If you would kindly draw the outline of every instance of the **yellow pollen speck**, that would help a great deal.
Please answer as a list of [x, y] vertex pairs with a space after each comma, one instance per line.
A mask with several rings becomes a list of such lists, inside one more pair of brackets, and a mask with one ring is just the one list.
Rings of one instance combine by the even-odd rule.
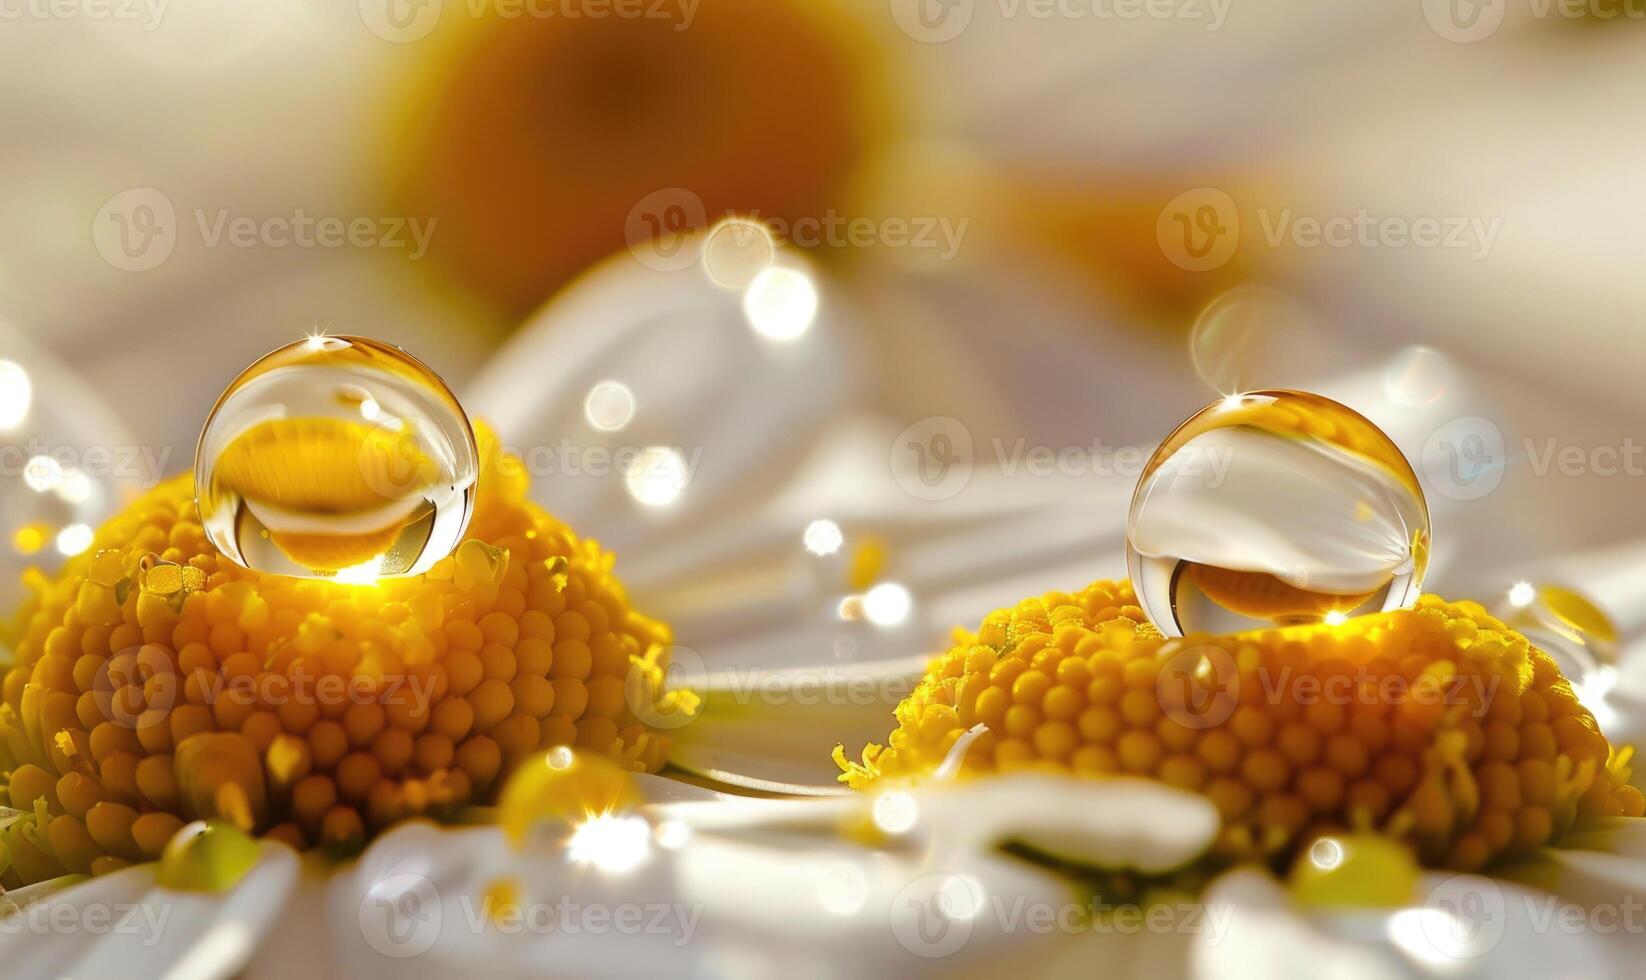
[[883, 539], [869, 534], [861, 539], [853, 551], [847, 577], [847, 587], [854, 591], [864, 591], [876, 583], [886, 564], [888, 555], [887, 547]]
[[20, 527], [14, 532], [13, 541], [14, 547], [21, 555], [32, 555], [38, 553], [53, 535], [53, 529], [50, 525], [43, 522], [34, 522]]

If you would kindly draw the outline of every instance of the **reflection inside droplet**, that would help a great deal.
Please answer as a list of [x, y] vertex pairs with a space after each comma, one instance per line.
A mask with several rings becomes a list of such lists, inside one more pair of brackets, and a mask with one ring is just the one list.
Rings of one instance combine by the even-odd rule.
[[1400, 352], [1385, 372], [1384, 383], [1386, 394], [1395, 403], [1410, 407], [1432, 404], [1444, 395], [1451, 380], [1451, 367], [1446, 358], [1438, 352], [1428, 347], [1412, 346]]
[[1128, 568], [1141, 608], [1164, 633], [1177, 636], [1197, 631], [1234, 632], [1280, 624], [1338, 622], [1354, 614], [1409, 606], [1417, 598], [1429, 555], [1429, 515], [1415, 475], [1393, 442], [1371, 422], [1344, 406], [1317, 395], [1279, 390], [1250, 393], [1234, 404], [1216, 402], [1177, 427], [1146, 465], [1132, 502], [1127, 535]]
[[359, 582], [423, 572], [454, 549], [470, 521], [479, 455], [472, 428], [456, 398], [429, 368], [395, 347], [363, 338], [314, 336], [284, 347], [258, 360], [229, 385], [204, 425], [196, 460], [196, 492], [203, 524], [212, 543], [235, 563], [265, 572]]
[[729, 288], [745, 288], [771, 265], [776, 253], [776, 246], [768, 229], [763, 223], [745, 218], [733, 217], [721, 221], [706, 236], [701, 255], [705, 271], [716, 282]]
[[1293, 380], [1275, 375], [1309, 339], [1309, 325], [1304, 311], [1289, 296], [1267, 287], [1243, 286], [1220, 295], [1205, 308], [1192, 329], [1190, 340], [1191, 357], [1197, 374], [1212, 388], [1223, 395], [1233, 395]]
[[634, 394], [627, 386], [617, 381], [604, 380], [595, 384], [590, 390], [585, 401], [585, 417], [594, 428], [604, 431], [619, 431], [632, 420], [636, 406]]

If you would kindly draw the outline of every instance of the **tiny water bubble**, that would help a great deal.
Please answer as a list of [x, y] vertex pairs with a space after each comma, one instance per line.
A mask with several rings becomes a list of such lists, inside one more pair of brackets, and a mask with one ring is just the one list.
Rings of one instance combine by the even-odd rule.
[[1575, 683], [1616, 665], [1619, 633], [1611, 618], [1581, 592], [1561, 585], [1542, 583], [1519, 582], [1514, 585], [1494, 607], [1493, 613], [1555, 659], [1565, 677]]
[[295, 576], [352, 581], [421, 573], [454, 550], [472, 515], [479, 456], [472, 426], [457, 399], [435, 372], [397, 347], [360, 337], [320, 336], [293, 343], [258, 359], [228, 386], [205, 423], [196, 456], [196, 495], [203, 525], [213, 545], [238, 564], [253, 570]]

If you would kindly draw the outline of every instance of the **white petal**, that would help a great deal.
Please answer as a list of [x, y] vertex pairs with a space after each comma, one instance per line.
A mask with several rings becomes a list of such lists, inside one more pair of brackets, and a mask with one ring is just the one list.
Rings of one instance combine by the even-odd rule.
[[[617, 876], [569, 864], [559, 852], [514, 850], [495, 827], [451, 832], [413, 823], [386, 834], [334, 882], [328, 909], [338, 975], [395, 977], [590, 975], [759, 977], [778, 972], [825, 976], [983, 976], [1007, 954], [1018, 965], [1053, 953], [1071, 935], [1058, 927], [1031, 929], [1023, 916], [1031, 909], [1079, 911], [1079, 902], [1057, 878], [989, 852], [871, 851], [828, 836], [743, 828], [734, 834], [698, 833], [677, 851], [655, 849], [637, 869]], [[481, 904], [489, 886], [503, 876], [517, 881], [526, 915], [517, 919], [489, 920]], [[839, 801], [784, 801], [828, 815], [838, 810]], [[680, 804], [667, 808], [671, 814], [715, 804]]]
[[[1590, 918], [1594, 907], [1570, 904], [1547, 893], [1476, 875], [1429, 873], [1422, 876], [1422, 901], [1392, 911], [1303, 909], [1293, 904], [1284, 887], [1264, 871], [1235, 870], [1215, 880], [1205, 896], [1210, 929], [1196, 940], [1193, 975], [1210, 978], [1377, 978], [1403, 976], [1460, 977], [1622, 975], [1639, 932], [1602, 927], [1611, 920]], [[1613, 893], [1613, 902], [1626, 901], [1623, 893]]]
[[1240, 869], [1217, 878], [1206, 892], [1208, 931], [1196, 937], [1192, 958], [1193, 976], [1207, 980], [1262, 978], [1266, 980], [1312, 980], [1317, 977], [1335, 980], [1371, 980], [1402, 975], [1395, 965], [1368, 951], [1337, 940], [1311, 926], [1292, 904], [1289, 895], [1273, 876], [1259, 869]]
[[1132, 868], [1149, 874], [1179, 868], [1203, 854], [1222, 823], [1215, 807], [1205, 797], [1150, 780], [1126, 778], [1084, 779], [1038, 774], [1022, 774], [931, 785], [913, 794], [937, 837], [946, 831], [977, 846], [997, 845], [1014, 839], [1060, 859], [1107, 868]]
[[161, 888], [154, 883], [155, 865], [141, 865], [97, 878], [52, 895], [0, 922], [0, 962], [25, 965], [36, 976], [212, 978], [230, 977], [243, 970], [291, 895], [298, 875], [298, 856], [285, 845], [266, 843], [259, 863], [235, 887], [220, 893], [184, 892]]
[[1023, 843], [1053, 858], [1094, 867], [1159, 873], [1182, 867], [1204, 853], [1221, 825], [1216, 809], [1205, 797], [1148, 780], [1124, 778], [1094, 780], [1028, 773], [971, 779], [953, 783], [931, 782], [904, 790], [893, 787], [824, 800], [778, 799], [734, 799], [655, 806], [652, 810], [661, 818], [677, 820], [698, 831], [725, 836], [778, 829], [836, 833], [853, 822], [874, 823], [905, 847], [938, 854], [989, 854], [1008, 843]]
[[[848, 352], [845, 303], [830, 295], [815, 327], [793, 343], [775, 344], [756, 335], [744, 321], [737, 296], [718, 287], [697, 267], [659, 275], [623, 254], [590, 271], [504, 346], [472, 388], [467, 404], [473, 414], [493, 421], [505, 444], [519, 450], [533, 476], [533, 494], [574, 527], [613, 546], [620, 555], [658, 549], [712, 520], [732, 534], [773, 481], [790, 471], [825, 421], [845, 409], [865, 385]], [[650, 446], [674, 447], [687, 460], [689, 480], [667, 508], [652, 509], [631, 498], [621, 469], [628, 453]], [[617, 380], [633, 392], [636, 408], [632, 421], [618, 433], [599, 432], [584, 417], [585, 398], [596, 382]]]
[[834, 745], [845, 744], [853, 754], [867, 741], [884, 742], [896, 703], [912, 689], [924, 668], [925, 657], [893, 662], [831, 666], [817, 669], [766, 670], [757, 666], [713, 673], [699, 681], [687, 670], [677, 682], [698, 691], [704, 699], [695, 717], [669, 732], [673, 740], [672, 764], [724, 783], [770, 792], [822, 795], [843, 792], [831, 755]]

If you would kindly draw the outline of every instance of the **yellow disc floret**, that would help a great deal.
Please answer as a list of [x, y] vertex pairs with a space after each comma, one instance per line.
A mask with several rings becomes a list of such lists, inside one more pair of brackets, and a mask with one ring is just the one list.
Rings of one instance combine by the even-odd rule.
[[[897, 725], [885, 746], [870, 745], [856, 763], [836, 749], [844, 781], [859, 789], [882, 780], [930, 778], [954, 750], [961, 775], [1039, 767], [1086, 776], [1141, 775], [1204, 794], [1219, 808], [1224, 825], [1213, 852], [1221, 859], [1284, 859], [1322, 833], [1372, 829], [1408, 843], [1426, 863], [1468, 869], [1557, 840], [1569, 829], [1608, 815], [1641, 816], [1646, 800], [1627, 780], [1630, 749], [1614, 750], [1550, 658], [1474, 603], [1423, 597], [1413, 609], [1356, 618], [1337, 626], [1297, 626], [1229, 636], [1198, 635], [1168, 641], [1144, 619], [1128, 583], [1098, 582], [1075, 595], [1051, 593], [987, 615], [976, 635], [962, 630], [895, 713]], [[961, 735], [981, 724], [982, 734], [956, 750]]]
[[214, 820], [300, 845], [358, 846], [368, 834], [404, 817], [442, 812], [491, 797], [503, 773], [538, 750], [567, 745], [633, 770], [656, 771], [667, 757], [668, 740], [641, 724], [629, 702], [654, 690], [648, 680], [667, 666], [668, 629], [632, 610], [607, 554], [528, 501], [522, 469], [482, 433], [483, 470], [469, 539], [424, 575], [359, 586], [265, 575], [240, 568], [212, 549], [199, 526], [188, 477], [168, 481], [134, 502], [98, 532], [93, 546], [52, 579], [35, 570], [25, 576], [33, 594], [14, 623], [15, 662], [0, 681], [0, 808], [0, 861], [0, 885], [11, 887], [66, 873], [97, 873], [160, 856], [173, 834], [190, 820]]

